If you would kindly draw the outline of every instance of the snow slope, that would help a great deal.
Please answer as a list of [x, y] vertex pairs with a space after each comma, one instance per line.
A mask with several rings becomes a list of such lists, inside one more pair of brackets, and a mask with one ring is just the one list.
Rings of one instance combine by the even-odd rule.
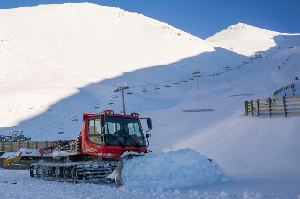
[[125, 72], [157, 65], [168, 64], [184, 58], [194, 56], [204, 52], [215, 51], [209, 43], [161, 22], [157, 21], [136, 13], [130, 13], [117, 8], [112, 8], [86, 3], [80, 4], [44, 5], [34, 7], [0, 10], [0, 35], [1, 45], [0, 50], [1, 62], [1, 109], [5, 111], [7, 120], [2, 119], [1, 127], [15, 125], [27, 118], [35, 116], [48, 109], [50, 105], [62, 99], [78, 92], [78, 88], [109, 78], [118, 76]]
[[[0, 58], [0, 77], [1, 85], [0, 96], [1, 124], [0, 134], [7, 134], [11, 130], [24, 130], [24, 135], [38, 140], [75, 139], [81, 129], [81, 116], [83, 111], [91, 113], [106, 109], [122, 111], [120, 95], [113, 92], [117, 84], [127, 82], [134, 94], [125, 96], [126, 108], [127, 112], [139, 112], [142, 117], [152, 117], [153, 125], [150, 149], [156, 152], [190, 148], [213, 159], [234, 180], [229, 183], [203, 186], [199, 185], [173, 190], [167, 194], [160, 189], [150, 191], [140, 190], [129, 190], [141, 194], [146, 194], [148, 198], [176, 198], [175, 193], [181, 193], [178, 198], [199, 198], [203, 197], [218, 198], [264, 197], [284, 197], [297, 198], [299, 194], [300, 173], [299, 116], [277, 117], [245, 117], [244, 112], [244, 100], [272, 98], [275, 90], [294, 81], [294, 76], [300, 76], [300, 35], [274, 32], [243, 24], [234, 25], [204, 41], [168, 25], [136, 13], [127, 12], [117, 8], [110, 8], [87, 3], [78, 4], [44, 5], [35, 7], [0, 10]], [[191, 73], [200, 69], [199, 90], [196, 90], [196, 82]], [[110, 197], [122, 197], [122, 191], [112, 189], [107, 192]], [[250, 56], [259, 50], [262, 58], [250, 60]], [[206, 112], [182, 112], [196, 109], [214, 109]], [[19, 173], [21, 183], [27, 183], [26, 175]], [[63, 135], [56, 134], [62, 125], [65, 131]], [[229, 81], [225, 66], [230, 66]], [[69, 185], [63, 185], [67, 189], [74, 189]], [[287, 94], [291, 95], [291, 90], [286, 90]], [[75, 116], [79, 121], [71, 121]], [[53, 187], [61, 186], [53, 182]], [[300, 94], [298, 85], [296, 94]], [[93, 189], [93, 185], [84, 185]], [[244, 69], [242, 62], [247, 62]], [[8, 183], [7, 188], [13, 186]], [[100, 104], [100, 109], [95, 108]]]
[[238, 23], [238, 24], [230, 26], [227, 29], [223, 30], [208, 38], [205, 40], [212, 43], [217, 46], [222, 47], [237, 53], [248, 56], [254, 55], [258, 51], [266, 51], [272, 47], [276, 46], [276, 42], [274, 41], [274, 37], [282, 33], [273, 31], [262, 29], [249, 25], [242, 23]]

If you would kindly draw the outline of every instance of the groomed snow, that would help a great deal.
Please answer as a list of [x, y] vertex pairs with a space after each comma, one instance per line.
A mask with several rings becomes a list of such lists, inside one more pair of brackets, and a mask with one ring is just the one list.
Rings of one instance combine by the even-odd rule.
[[125, 188], [127, 187], [118, 188], [112, 185], [86, 184], [78, 184], [66, 183], [51, 181], [47, 181], [31, 178], [28, 175], [28, 171], [13, 171], [0, 169], [0, 192], [1, 198], [11, 198], [34, 199], [70, 198], [71, 199], [82, 198], [93, 199], [97, 198], [102, 199], [115, 199], [119, 198], [126, 199], [137, 199], [141, 198], [150, 199], [185, 199], [192, 198], [190, 199], [207, 198], [213, 199], [234, 198], [244, 198], [244, 194], [248, 198], [253, 198], [257, 196], [260, 198], [264, 198], [263, 194], [252, 191], [241, 192], [241, 196], [231, 195], [225, 191], [201, 191], [193, 189], [179, 190], [181, 189], [175, 189], [153, 188], [149, 190], [146, 190], [142, 188]]

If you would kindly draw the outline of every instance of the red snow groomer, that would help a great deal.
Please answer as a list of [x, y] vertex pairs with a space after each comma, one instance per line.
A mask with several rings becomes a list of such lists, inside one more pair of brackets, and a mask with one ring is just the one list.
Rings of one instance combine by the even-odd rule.
[[149, 145], [148, 138], [150, 134], [144, 134], [140, 120], [146, 119], [148, 128], [147, 133], [152, 129], [152, 123], [151, 118], [140, 118], [138, 113], [131, 113], [130, 115], [120, 114], [116, 114], [111, 110], [106, 110], [97, 114], [89, 114], [83, 113], [83, 122], [82, 131], [76, 141], [66, 141], [58, 147], [57, 146], [53, 154], [53, 161], [49, 162], [45, 162], [35, 163], [31, 165], [30, 176], [33, 177], [51, 180], [82, 182], [104, 182], [107, 176], [113, 172], [118, 166], [116, 180], [118, 184], [122, 184], [120, 177], [120, 172], [122, 168], [122, 160], [121, 156], [126, 152], [131, 152], [130, 157], [133, 157], [132, 152], [137, 156], [148, 152], [147, 148]]

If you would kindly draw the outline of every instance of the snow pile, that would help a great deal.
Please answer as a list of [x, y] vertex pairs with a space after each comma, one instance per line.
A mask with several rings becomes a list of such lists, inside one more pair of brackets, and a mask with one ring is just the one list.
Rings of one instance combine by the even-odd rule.
[[132, 159], [125, 161], [121, 176], [125, 187], [140, 187], [147, 188], [145, 187], [158, 188], [175, 188], [188, 186], [210, 184], [218, 182], [227, 182], [229, 179], [220, 167], [213, 161], [209, 161], [207, 157], [201, 155], [197, 152], [191, 149], [181, 149], [181, 150], [164, 153], [165, 152], [157, 152], [148, 154], [142, 157]]

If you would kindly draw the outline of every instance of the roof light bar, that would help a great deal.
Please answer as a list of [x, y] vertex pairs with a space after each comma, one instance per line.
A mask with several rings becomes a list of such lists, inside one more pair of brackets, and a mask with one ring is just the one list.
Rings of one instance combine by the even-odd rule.
[[137, 113], [133, 113], [135, 112], [131, 113], [131, 116], [138, 119], [139, 118], [139, 114]]
[[110, 115], [114, 115], [114, 111], [112, 110], [106, 110], [100, 113], [103, 113], [101, 114]]

